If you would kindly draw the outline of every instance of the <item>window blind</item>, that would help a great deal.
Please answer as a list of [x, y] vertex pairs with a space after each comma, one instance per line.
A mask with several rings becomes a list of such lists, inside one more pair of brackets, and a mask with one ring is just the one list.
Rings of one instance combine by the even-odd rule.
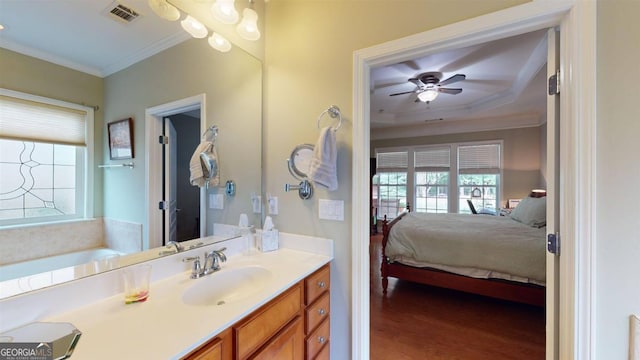
[[480, 145], [458, 146], [458, 163], [459, 173], [463, 174], [486, 173], [500, 173], [500, 144], [487, 144], [485, 145]]
[[377, 152], [377, 169], [391, 170], [393, 169], [406, 170], [408, 167], [408, 152], [404, 151], [400, 152]]
[[0, 138], [82, 146], [86, 146], [86, 117], [87, 113], [83, 111], [4, 95], [0, 95]]
[[414, 166], [416, 170], [427, 171], [448, 171], [450, 167], [450, 149], [448, 148], [433, 148], [416, 150], [414, 154]]

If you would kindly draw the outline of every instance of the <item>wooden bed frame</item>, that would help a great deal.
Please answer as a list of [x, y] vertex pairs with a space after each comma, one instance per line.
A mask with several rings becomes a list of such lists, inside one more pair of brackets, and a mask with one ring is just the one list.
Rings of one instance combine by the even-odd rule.
[[413, 282], [471, 293], [506, 300], [538, 306], [544, 306], [546, 300], [545, 287], [533, 284], [529, 284], [497, 279], [485, 279], [469, 277], [431, 268], [421, 268], [405, 265], [395, 262], [391, 263], [386, 255], [386, 247], [391, 228], [403, 218], [408, 212], [404, 212], [390, 222], [384, 216], [383, 225], [382, 256], [381, 269], [383, 293], [387, 294], [388, 277], [392, 277]]

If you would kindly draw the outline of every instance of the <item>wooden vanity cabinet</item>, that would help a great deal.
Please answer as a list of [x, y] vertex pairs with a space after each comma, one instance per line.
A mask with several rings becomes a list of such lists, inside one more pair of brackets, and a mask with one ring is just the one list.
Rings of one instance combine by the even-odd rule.
[[233, 360], [233, 346], [231, 329], [226, 329], [226, 330], [187, 356], [185, 359], [192, 360]]
[[329, 264], [315, 272], [235, 324], [184, 358], [186, 360], [298, 360], [302, 359], [315, 360], [329, 359], [329, 293], [330, 281]]
[[304, 280], [305, 288], [305, 360], [314, 360], [329, 359], [330, 319], [330, 266], [327, 264], [309, 276]]
[[235, 353], [235, 358], [239, 360], [252, 359], [301, 359], [304, 352], [304, 333], [302, 322], [303, 287], [301, 283], [297, 283], [276, 298], [254, 312], [250, 315], [233, 326]]

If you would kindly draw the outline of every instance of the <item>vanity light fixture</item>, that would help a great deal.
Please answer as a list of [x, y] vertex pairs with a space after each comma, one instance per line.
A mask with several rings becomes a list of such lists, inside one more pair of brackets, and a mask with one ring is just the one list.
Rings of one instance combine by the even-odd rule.
[[434, 100], [438, 97], [438, 93], [437, 89], [433, 88], [428, 88], [423, 91], [419, 93], [418, 94], [417, 96], [420, 101], [425, 102], [429, 102]]
[[231, 43], [225, 38], [219, 34], [215, 32], [208, 38], [208, 42], [211, 47], [221, 52], [227, 52], [231, 50]]
[[239, 35], [246, 40], [255, 41], [259, 39], [261, 35], [257, 25], [258, 15], [253, 9], [249, 8], [245, 8], [243, 11], [243, 17], [241, 21], [237, 26], [236, 29]]
[[208, 29], [200, 22], [191, 16], [189, 14], [185, 19], [180, 22], [184, 30], [188, 32], [192, 37], [197, 38], [205, 38], [208, 34]]
[[225, 24], [233, 24], [238, 23], [239, 15], [234, 5], [234, 0], [216, 0], [212, 6], [211, 11], [214, 17], [221, 22]]
[[160, 17], [166, 20], [171, 21], [175, 21], [179, 19], [181, 14], [179, 10], [174, 6], [170, 4], [165, 0], [148, 0], [148, 3], [152, 10]]

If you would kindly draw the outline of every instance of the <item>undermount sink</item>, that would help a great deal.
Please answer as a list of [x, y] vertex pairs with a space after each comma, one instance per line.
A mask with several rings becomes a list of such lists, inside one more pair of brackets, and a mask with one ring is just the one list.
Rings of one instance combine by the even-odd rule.
[[183, 304], [201, 306], [221, 305], [232, 302], [242, 300], [263, 290], [272, 275], [271, 271], [263, 267], [257, 266], [248, 266], [239, 268], [225, 269], [205, 277], [193, 280], [193, 284], [187, 288], [183, 294], [182, 298]]

